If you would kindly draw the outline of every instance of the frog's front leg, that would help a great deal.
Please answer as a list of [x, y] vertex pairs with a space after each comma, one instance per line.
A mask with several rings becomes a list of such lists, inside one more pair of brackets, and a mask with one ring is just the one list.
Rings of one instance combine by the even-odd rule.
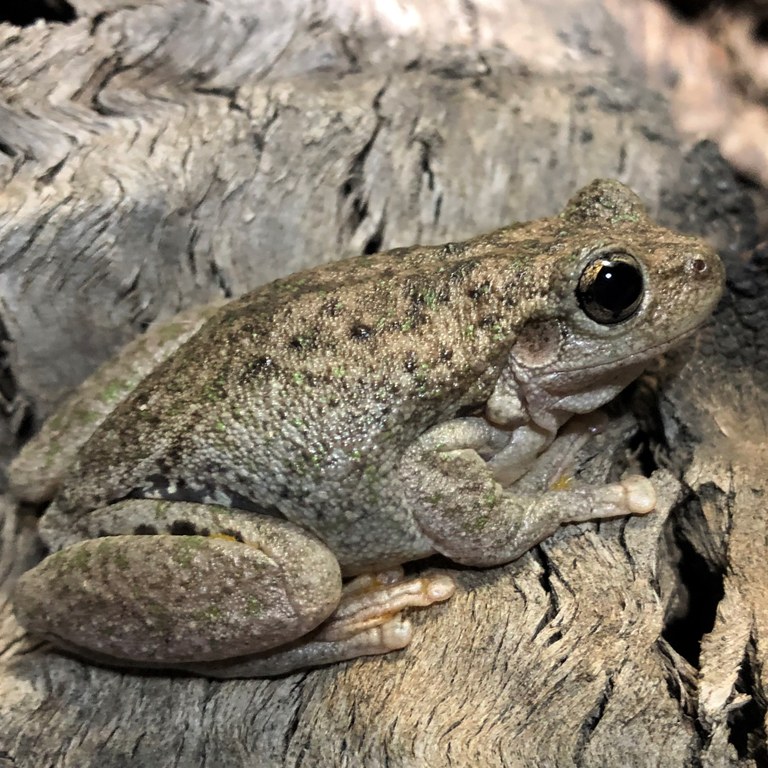
[[[458, 419], [438, 426], [423, 435], [407, 452], [401, 464], [400, 473], [408, 502], [420, 527], [439, 552], [458, 562], [469, 565], [488, 566], [510, 562], [556, 531], [562, 524], [650, 512], [655, 507], [655, 493], [649, 479], [632, 475], [617, 483], [598, 486], [565, 484], [564, 490], [536, 489], [537, 483], [527, 484], [524, 475], [518, 485], [504, 486], [497, 480], [499, 457], [507, 454], [501, 475], [515, 476], [515, 461], [524, 467], [541, 466], [528, 450], [536, 451], [551, 445], [549, 452], [558, 453], [558, 446], [543, 434], [537, 444], [534, 431], [527, 427], [518, 442], [507, 432], [507, 446], [499, 430], [480, 419]], [[563, 439], [573, 440], [570, 434]]]
[[[402, 648], [410, 639], [409, 625], [396, 615], [401, 609], [446, 599], [453, 590], [444, 577], [404, 580], [388, 574], [362, 577], [342, 589], [340, 569], [333, 553], [314, 536], [287, 521], [259, 515], [231, 513], [218, 506], [149, 500], [127, 500], [73, 520], [53, 506], [42, 519], [41, 534], [54, 552], [20, 579], [14, 598], [17, 616], [23, 625], [58, 645], [104, 662], [138, 666], [179, 667], [216, 676], [240, 676], [277, 674], [294, 669]], [[244, 657], [258, 655], [248, 668]]]

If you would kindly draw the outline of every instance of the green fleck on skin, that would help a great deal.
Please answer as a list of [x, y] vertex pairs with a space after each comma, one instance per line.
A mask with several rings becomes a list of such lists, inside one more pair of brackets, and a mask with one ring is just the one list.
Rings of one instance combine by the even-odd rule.
[[264, 607], [261, 601], [257, 598], [253, 596], [248, 596], [245, 609], [248, 616], [254, 618], [261, 616], [264, 611]]
[[212, 403], [216, 403], [222, 398], [222, 394], [218, 387], [212, 384], [207, 386], [204, 393], [207, 400]]
[[206, 538], [201, 536], [179, 536], [175, 544], [174, 550], [172, 552], [172, 557], [177, 564], [183, 567], [187, 567], [191, 565], [194, 558], [198, 551], [205, 546]]
[[196, 611], [192, 614], [194, 620], [207, 623], [216, 623], [221, 620], [223, 613], [219, 606], [215, 605]]
[[132, 387], [131, 382], [123, 379], [119, 379], [110, 383], [101, 395], [101, 400], [106, 403], [112, 403], [123, 397]]
[[478, 515], [471, 520], [468, 520], [465, 525], [465, 530], [475, 534], [483, 531], [489, 522], [488, 516], [484, 515]]
[[611, 219], [611, 224], [618, 224], [623, 222], [636, 223], [640, 220], [638, 215], [634, 214], [619, 214]]
[[87, 573], [91, 564], [91, 552], [85, 548], [79, 548], [70, 553], [66, 552], [60, 552], [54, 553], [51, 557], [55, 559], [61, 572], [77, 571]]

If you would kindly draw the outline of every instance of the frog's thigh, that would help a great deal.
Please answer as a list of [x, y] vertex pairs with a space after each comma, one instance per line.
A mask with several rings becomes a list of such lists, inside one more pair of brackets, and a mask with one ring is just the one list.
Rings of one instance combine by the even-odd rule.
[[649, 512], [655, 507], [655, 493], [648, 478], [630, 476], [615, 484], [573, 487], [567, 490], [517, 491], [514, 484], [505, 489], [494, 479], [492, 467], [477, 452], [482, 449], [471, 434], [469, 441], [462, 425], [458, 422], [453, 434], [449, 425], [439, 426], [439, 442], [429, 432], [408, 451], [401, 465], [400, 474], [407, 497], [419, 526], [438, 551], [456, 561], [471, 565], [486, 566], [510, 562], [556, 531], [561, 524]]
[[125, 399], [140, 381], [171, 355], [184, 342], [193, 335], [218, 308], [222, 302], [213, 302], [207, 305], [187, 310], [168, 320], [154, 324], [144, 333], [129, 343], [112, 359], [108, 361], [87, 378], [43, 425], [40, 431], [21, 451], [11, 464], [9, 471], [10, 489], [16, 498], [38, 504], [53, 497], [64, 473], [73, 462], [77, 452], [121, 401]]
[[[20, 579], [14, 600], [18, 617], [25, 627], [66, 647], [107, 658], [153, 664], [167, 664], [220, 659], [263, 651], [296, 639], [313, 629], [333, 611], [341, 597], [341, 576], [336, 558], [321, 542], [294, 525], [274, 518], [253, 516], [236, 530], [241, 542], [227, 534], [214, 532], [207, 535], [140, 535], [124, 534], [80, 541], [49, 556]], [[183, 504], [187, 518], [191, 507], [201, 508], [195, 518], [221, 517], [204, 505]], [[131, 505], [144, 506], [147, 501], [123, 502], [124, 511], [129, 514]]]

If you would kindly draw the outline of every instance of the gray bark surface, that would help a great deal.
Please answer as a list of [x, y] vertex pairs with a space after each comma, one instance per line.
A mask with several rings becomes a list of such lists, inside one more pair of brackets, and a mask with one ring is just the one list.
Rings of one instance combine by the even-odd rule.
[[673, 129], [663, 97], [645, 88], [622, 31], [599, 1], [486, 3], [240, 2], [77, 0], [74, 23], [0, 28], [0, 330], [3, 334], [1, 448], [7, 458], [73, 386], [154, 320], [210, 298], [233, 295], [299, 268], [363, 251], [459, 238], [556, 211], [578, 186], [598, 176], [617, 177], [635, 188], [661, 222], [708, 236], [729, 263], [729, 292], [714, 320], [689, 350], [634, 388], [620, 417], [584, 451], [585, 476], [612, 477], [630, 464], [655, 469], [660, 508], [648, 517], [566, 527], [517, 562], [491, 570], [454, 569], [460, 591], [449, 603], [413, 615], [417, 637], [405, 652], [275, 679], [217, 682], [177, 675], [124, 673], [84, 664], [23, 635], [12, 615], [9, 594], [16, 576], [42, 556], [34, 532], [35, 510], [0, 506], [0, 768], [48, 766], [761, 766], [767, 762], [765, 680], [768, 627], [765, 492], [768, 358], [761, 329], [768, 311], [768, 251], [754, 248], [760, 234], [752, 197], [709, 144], [685, 145]]

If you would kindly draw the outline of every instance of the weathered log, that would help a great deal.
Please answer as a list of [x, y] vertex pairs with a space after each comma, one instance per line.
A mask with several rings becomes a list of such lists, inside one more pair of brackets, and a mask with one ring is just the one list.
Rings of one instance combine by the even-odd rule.
[[759, 237], [751, 196], [708, 143], [689, 147], [675, 134], [662, 97], [644, 87], [621, 30], [598, 1], [434, 4], [319, 3], [153, 3], [77, 0], [74, 23], [0, 28], [0, 312], [5, 336], [3, 450], [9, 456], [62, 396], [127, 339], [182, 307], [218, 296], [228, 296], [303, 266], [364, 251], [454, 239], [556, 211], [577, 186], [599, 176], [617, 177], [634, 187], [664, 224], [707, 235], [720, 249], [730, 269], [729, 295], [695, 347], [633, 389], [611, 424], [582, 454], [585, 477], [613, 476], [631, 464], [655, 471], [660, 507], [647, 517], [567, 527], [512, 565], [485, 571], [453, 568], [461, 588], [449, 603], [415, 615], [416, 639], [405, 652], [275, 679], [217, 682], [182, 676], [115, 672], [60, 655], [19, 631], [7, 597], [16, 576], [41, 556], [34, 534], [34, 510], [17, 510], [5, 501], [0, 556], [0, 766], [271, 765], [754, 766], [766, 761], [766, 526], [761, 501], [765, 488], [765, 253], [744, 259]]

